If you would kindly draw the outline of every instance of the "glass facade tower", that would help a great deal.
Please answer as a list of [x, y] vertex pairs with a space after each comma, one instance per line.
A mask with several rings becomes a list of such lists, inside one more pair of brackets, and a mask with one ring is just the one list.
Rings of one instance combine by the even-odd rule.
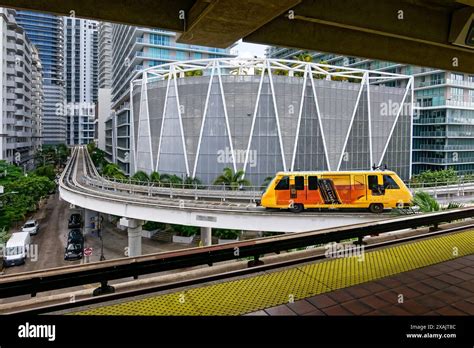
[[63, 18], [53, 15], [36, 12], [26, 11], [17, 11], [16, 18], [19, 25], [23, 27], [32, 43], [38, 48], [43, 70], [44, 103], [42, 125], [43, 144], [66, 144], [66, 130], [67, 120], [64, 114], [63, 104], [65, 97], [65, 91], [63, 69], [64, 65], [63, 56], [64, 39], [63, 30]]

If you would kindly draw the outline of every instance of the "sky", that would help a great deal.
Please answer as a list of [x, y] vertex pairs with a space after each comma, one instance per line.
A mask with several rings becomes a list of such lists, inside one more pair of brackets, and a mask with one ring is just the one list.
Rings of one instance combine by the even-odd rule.
[[238, 57], [241, 58], [254, 58], [252, 57], [256, 56], [259, 58], [264, 58], [265, 56], [265, 50], [268, 46], [264, 45], [245, 43], [241, 41], [234, 47], [238, 52]]

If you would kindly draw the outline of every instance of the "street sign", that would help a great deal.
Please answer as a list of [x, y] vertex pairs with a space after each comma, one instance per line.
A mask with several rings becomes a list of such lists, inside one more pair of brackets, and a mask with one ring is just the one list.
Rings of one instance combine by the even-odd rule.
[[92, 253], [93, 249], [90, 247], [84, 249], [84, 254], [85, 256], [89, 256], [93, 254]]

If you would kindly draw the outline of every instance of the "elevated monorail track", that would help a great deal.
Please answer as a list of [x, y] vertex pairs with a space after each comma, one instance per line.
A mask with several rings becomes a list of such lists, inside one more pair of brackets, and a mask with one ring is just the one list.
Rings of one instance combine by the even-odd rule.
[[101, 177], [98, 173], [84, 147], [77, 147], [72, 151], [71, 158], [60, 179], [60, 193], [62, 198], [74, 205], [108, 214], [140, 220], [189, 225], [201, 227], [241, 229], [246, 230], [282, 232], [300, 232], [322, 228], [327, 228], [364, 222], [380, 220], [392, 216], [388, 214], [375, 215], [367, 212], [356, 211], [351, 214], [345, 214], [335, 211], [309, 211], [296, 215], [291, 212], [266, 210], [255, 205], [256, 192], [242, 191], [168, 188], [118, 183]]

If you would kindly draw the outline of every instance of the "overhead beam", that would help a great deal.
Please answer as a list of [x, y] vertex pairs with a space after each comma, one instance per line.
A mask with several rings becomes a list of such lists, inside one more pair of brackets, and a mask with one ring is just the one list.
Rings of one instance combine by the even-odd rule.
[[243, 37], [248, 35], [301, 2], [303, 0], [242, 0], [238, 1], [232, 0], [197, 0], [189, 12], [186, 21], [186, 31], [179, 37], [178, 42], [188, 44], [209, 46], [223, 48], [227, 48]]
[[184, 30], [184, 20], [180, 18], [180, 15], [189, 11], [195, 0], [141, 0], [137, 1], [123, 0], [46, 0], [42, 1], [24, 0], [0, 0], [0, 6], [18, 9], [38, 11], [59, 15], [68, 16], [73, 15], [77, 17], [120, 23], [145, 27], [155, 27], [180, 32]]
[[474, 72], [474, 49], [454, 46], [448, 41], [452, 14], [463, 5], [448, 1], [443, 2], [449, 7], [426, 7], [403, 1], [355, 0], [305, 0], [291, 12], [276, 19], [244, 38], [244, 41], [258, 43], [326, 52], [352, 56], [384, 60], [457, 71]]

